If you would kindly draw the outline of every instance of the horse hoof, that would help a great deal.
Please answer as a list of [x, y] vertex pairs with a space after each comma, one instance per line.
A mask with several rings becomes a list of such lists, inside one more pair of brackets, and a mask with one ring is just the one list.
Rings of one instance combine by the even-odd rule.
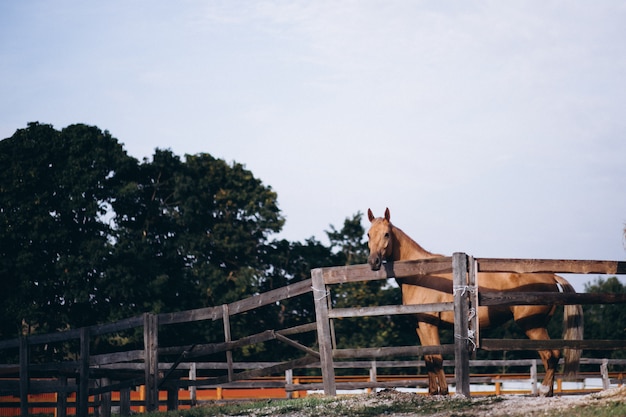
[[539, 394], [540, 396], [545, 397], [552, 397], [553, 395], [553, 391], [552, 387], [545, 385], [541, 384], [538, 388]]

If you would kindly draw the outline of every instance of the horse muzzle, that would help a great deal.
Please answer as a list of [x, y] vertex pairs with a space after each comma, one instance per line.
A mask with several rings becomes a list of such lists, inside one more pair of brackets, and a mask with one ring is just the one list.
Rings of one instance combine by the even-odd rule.
[[383, 257], [378, 254], [371, 254], [368, 259], [368, 262], [370, 266], [372, 271], [376, 271], [380, 270], [381, 267], [383, 262]]

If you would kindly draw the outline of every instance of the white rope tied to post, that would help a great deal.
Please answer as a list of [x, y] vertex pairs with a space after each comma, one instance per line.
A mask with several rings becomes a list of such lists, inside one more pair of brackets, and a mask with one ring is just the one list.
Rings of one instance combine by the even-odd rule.
[[318, 298], [314, 296], [314, 300], [317, 301], [319, 301], [329, 296], [330, 295], [330, 291], [325, 289], [317, 289], [312, 286], [311, 285], [311, 289], [315, 292], [320, 293], [324, 293], [324, 295], [323, 295]]
[[[477, 347], [475, 340], [476, 334], [475, 330], [468, 329], [468, 337], [462, 337], [461, 335], [457, 334], [454, 335], [455, 338], [461, 340], [467, 340], [472, 346], [472, 351], [475, 351]], [[465, 295], [466, 292], [473, 294], [476, 292], [477, 288], [476, 286], [465, 285], [461, 286], [457, 286], [453, 287], [453, 296], [457, 296], [457, 292], [461, 291], [461, 296]], [[476, 308], [471, 307], [468, 312], [468, 323], [477, 315]]]
[[475, 331], [473, 330], [469, 330], [468, 328], [468, 336], [466, 337], [462, 337], [461, 335], [457, 334], [454, 335], [455, 339], [468, 341], [472, 346], [472, 351], [476, 350], [477, 346], [475, 342]]
[[476, 290], [476, 286], [464, 285], [460, 285], [462, 286], [454, 286], [453, 289], [453, 296], [456, 296], [459, 291], [461, 291], [461, 296], [465, 295], [466, 292], [470, 292], [470, 293], [474, 294]]
[[469, 310], [468, 318], [468, 322], [470, 322], [475, 318], [476, 314], [476, 309], [473, 307], [472, 306]]
[[468, 336], [467, 340], [472, 344], [472, 349], [470, 350], [474, 351], [478, 348], [477, 347], [475, 340], [475, 331], [470, 329], [468, 331]]

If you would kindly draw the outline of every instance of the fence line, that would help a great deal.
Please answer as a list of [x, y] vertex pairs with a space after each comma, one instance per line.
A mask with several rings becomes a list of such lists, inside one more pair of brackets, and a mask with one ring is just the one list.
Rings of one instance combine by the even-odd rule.
[[[243, 379], [286, 372], [292, 369], [319, 366], [322, 374], [322, 388], [327, 395], [336, 395], [335, 369], [345, 367], [343, 360], [357, 358], [379, 359], [384, 357], [402, 355], [417, 356], [429, 353], [454, 354], [455, 380], [458, 394], [469, 395], [470, 343], [472, 336], [477, 337], [478, 323], [467, 321], [469, 309], [489, 305], [625, 303], [626, 295], [617, 294], [499, 293], [474, 291], [478, 272], [548, 272], [618, 274], [626, 273], [626, 263], [613, 261], [584, 261], [472, 258], [460, 252], [452, 256], [425, 260], [388, 263], [379, 271], [371, 271], [368, 265], [312, 269], [310, 279], [260, 294], [222, 306], [210, 307], [174, 313], [146, 314], [111, 323], [50, 334], [35, 335], [16, 339], [0, 341], [0, 350], [16, 349], [19, 353], [19, 364], [0, 365], [2, 376], [18, 376], [17, 381], [0, 381], [0, 392], [15, 392], [19, 394], [22, 415], [28, 415], [28, 394], [36, 392], [59, 392], [57, 416], [66, 416], [67, 394], [77, 392], [77, 415], [86, 416], [89, 410], [89, 395], [101, 395], [103, 404], [110, 403], [110, 391], [121, 390], [123, 398], [129, 398], [130, 389], [138, 385], [145, 386], [145, 410], [155, 410], [158, 406], [158, 390], [164, 387], [173, 398], [167, 403], [174, 408], [177, 387], [212, 386], [235, 383]], [[332, 320], [343, 317], [406, 314], [445, 310], [455, 310], [455, 344], [440, 346], [406, 346], [348, 349], [338, 349], [334, 344]], [[332, 308], [329, 288], [335, 284], [395, 278], [405, 283], [417, 283], [421, 275], [453, 274], [454, 302], [426, 305]], [[316, 317], [314, 322], [286, 329], [272, 329], [231, 340], [230, 317], [310, 292], [313, 298]], [[223, 321], [224, 341], [217, 343], [163, 347], [158, 346], [158, 326], [201, 321]], [[236, 348], [271, 340], [276, 340], [302, 351], [303, 357], [279, 363], [263, 363], [244, 370], [234, 362], [229, 352]], [[481, 340], [482, 348], [490, 350], [535, 350], [539, 348], [626, 349], [626, 341], [567, 341], [493, 340]], [[102, 335], [135, 329], [143, 328], [143, 348], [107, 354], [93, 354], [90, 350], [90, 339]], [[78, 341], [79, 358], [58, 363], [31, 363], [31, 346]], [[209, 369], [208, 365], [190, 365], [198, 359], [219, 352], [226, 352], [225, 376], [181, 381], [188, 369]], [[317, 332], [319, 351], [301, 344], [288, 336], [313, 331]], [[176, 361], [163, 364], [159, 357], [177, 355]], [[57, 377], [56, 382], [34, 380], [38, 376]], [[97, 379], [103, 383], [97, 388], [89, 385]], [[110, 415], [104, 407], [103, 417]], [[130, 410], [124, 406], [122, 412]]]

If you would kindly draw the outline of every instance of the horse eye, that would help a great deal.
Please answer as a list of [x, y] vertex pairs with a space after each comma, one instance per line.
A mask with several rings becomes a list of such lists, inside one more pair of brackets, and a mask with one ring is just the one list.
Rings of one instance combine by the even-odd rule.
[[385, 233], [384, 237], [387, 239], [389, 238], [389, 233]]

